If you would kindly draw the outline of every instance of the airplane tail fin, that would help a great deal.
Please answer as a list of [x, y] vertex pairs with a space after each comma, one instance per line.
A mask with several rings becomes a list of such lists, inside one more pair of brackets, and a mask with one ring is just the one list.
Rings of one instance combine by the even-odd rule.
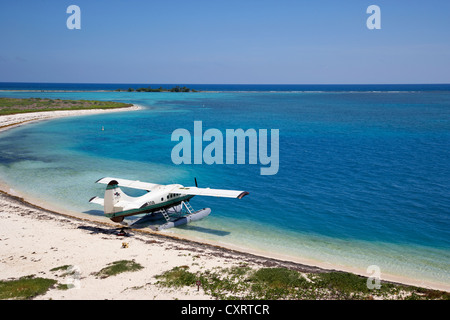
[[[107, 185], [104, 197], [104, 213], [106, 214], [110, 214], [115, 212], [115, 205], [120, 201], [127, 200], [129, 197], [119, 188], [118, 183], [116, 180], [111, 180]], [[123, 216], [122, 219], [123, 221]]]

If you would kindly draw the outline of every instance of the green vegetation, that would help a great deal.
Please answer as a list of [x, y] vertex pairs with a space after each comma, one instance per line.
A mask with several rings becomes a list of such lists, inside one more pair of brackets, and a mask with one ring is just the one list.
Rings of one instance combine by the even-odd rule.
[[133, 104], [105, 101], [79, 100], [43, 99], [39, 98], [16, 99], [18, 98], [0, 98], [0, 115], [7, 115], [19, 113], [36, 112], [46, 111], [65, 110], [101, 109], [106, 109], [130, 107]]
[[[339, 300], [360, 299], [428, 300], [450, 300], [450, 293], [441, 291], [389, 283], [381, 281], [381, 288], [371, 290], [367, 288], [367, 278], [344, 272], [311, 273], [305, 274], [286, 268], [267, 268], [253, 269], [244, 264], [238, 267], [226, 268], [215, 268], [194, 273], [189, 271], [189, 266], [179, 266], [156, 276], [158, 286], [178, 288], [189, 287], [196, 291], [199, 281], [204, 292], [218, 299], [253, 299], [262, 300], [325, 299]], [[70, 289], [70, 285], [58, 283], [56, 280], [36, 277], [32, 275], [17, 279], [0, 281], [0, 300], [7, 299], [31, 299], [39, 295], [45, 294], [51, 288], [62, 290]], [[131, 272], [141, 270], [142, 266], [133, 260], [120, 260], [112, 263], [93, 275], [105, 278], [125, 272]], [[70, 266], [62, 266], [50, 270], [54, 272], [70, 272]], [[132, 287], [137, 290], [142, 287]]]
[[188, 266], [183, 266], [179, 267], [176, 267], [160, 276], [156, 277], [159, 278], [164, 279], [164, 284], [169, 287], [177, 287], [190, 286], [196, 283], [197, 277], [196, 275], [188, 271], [187, 272]]
[[16, 280], [0, 281], [0, 299], [30, 299], [34, 297], [45, 293], [53, 286], [58, 282], [56, 280], [41, 278], [36, 278], [33, 276], [27, 276]]
[[[32, 275], [17, 279], [0, 281], [0, 300], [9, 299], [31, 299], [39, 295], [45, 294], [50, 289], [67, 290], [73, 287], [71, 284], [66, 284], [60, 283], [55, 279], [37, 278]], [[132, 260], [120, 260], [112, 263], [98, 272], [93, 274], [101, 278], [105, 278], [125, 272], [129, 272], [141, 270], [143, 267]], [[63, 266], [52, 268], [50, 271], [55, 273], [56, 277], [62, 278], [75, 275], [76, 271], [71, 265], [63, 265]]]
[[106, 267], [102, 269], [98, 272], [94, 274], [96, 276], [102, 278], [106, 278], [110, 276], [112, 276], [125, 272], [131, 272], [140, 270], [144, 267], [137, 263], [133, 260], [119, 260], [121, 261], [116, 261], [111, 263]]
[[59, 271], [66, 271], [71, 267], [73, 266], [69, 265], [63, 265], [63, 266], [52, 268], [50, 271], [54, 272]]
[[63, 278], [68, 276], [72, 276], [76, 275], [77, 271], [74, 267], [73, 265], [62, 265], [64, 266], [57, 267], [50, 270], [52, 272], [56, 272], [54, 273], [60, 272], [60, 274], [56, 274], [56, 276], [61, 277]]
[[285, 268], [263, 268], [254, 270], [246, 266], [230, 268], [221, 268], [194, 273], [190, 272], [187, 266], [175, 268], [157, 276], [158, 284], [162, 286], [179, 288], [185, 286], [196, 288], [196, 282], [200, 280], [203, 291], [218, 299], [265, 299], [269, 300], [286, 299], [385, 299], [439, 299], [450, 300], [450, 294], [445, 292], [382, 282], [380, 289], [371, 290], [367, 288], [367, 278], [344, 272], [335, 272], [312, 274], [302, 274], [296, 271]]
[[132, 91], [141, 92], [197, 92], [196, 90], [188, 88], [184, 86], [183, 87], [177, 86], [174, 87], [169, 89], [161, 87], [153, 89], [150, 85], [148, 88], [139, 88], [135, 90], [132, 88], [128, 88], [127, 90], [119, 89], [114, 90], [117, 91], [121, 91], [134, 92]]

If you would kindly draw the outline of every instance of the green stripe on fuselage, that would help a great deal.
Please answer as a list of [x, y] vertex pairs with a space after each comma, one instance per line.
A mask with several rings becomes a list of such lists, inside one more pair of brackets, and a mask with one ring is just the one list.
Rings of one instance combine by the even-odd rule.
[[172, 207], [182, 202], [180, 201], [186, 201], [192, 198], [194, 196], [192, 195], [185, 195], [187, 196], [179, 197], [163, 202], [141, 208], [134, 209], [113, 213], [105, 214], [106, 217], [110, 218], [122, 216], [127, 216], [139, 214], [144, 213], [148, 213], [160, 210], [160, 209], [165, 208]]

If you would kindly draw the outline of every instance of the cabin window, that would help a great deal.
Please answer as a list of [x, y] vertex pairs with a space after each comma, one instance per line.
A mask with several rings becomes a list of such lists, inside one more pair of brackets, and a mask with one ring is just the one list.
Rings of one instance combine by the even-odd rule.
[[164, 198], [161, 198], [161, 201], [164, 201]]

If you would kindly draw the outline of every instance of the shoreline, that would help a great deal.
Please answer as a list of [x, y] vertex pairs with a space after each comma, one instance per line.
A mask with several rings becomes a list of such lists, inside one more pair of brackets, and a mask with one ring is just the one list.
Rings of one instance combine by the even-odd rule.
[[96, 114], [118, 112], [130, 111], [134, 111], [144, 109], [144, 107], [134, 104], [130, 107], [109, 109], [95, 109], [73, 110], [63, 110], [47, 111], [39, 112], [21, 113], [9, 115], [4, 115], [0, 116], [0, 132], [2, 132], [22, 125], [39, 121], [49, 120], [59, 118], [74, 116], [92, 115]]
[[[193, 240], [194, 238], [180, 236], [154, 231], [148, 228], [139, 229], [131, 228], [126, 228], [130, 232], [137, 233], [180, 243], [190, 244], [194, 246], [201, 246], [208, 249], [217, 250], [223, 253], [227, 253], [257, 260], [264, 260], [266, 265], [272, 265], [274, 264], [295, 266], [295, 269], [301, 272], [309, 272], [314, 273], [318, 272], [335, 271], [334, 269], [326, 269], [296, 262], [282, 260], [263, 256], [237, 249], [233, 249], [215, 244], [206, 242]], [[75, 221], [84, 222], [97, 225], [97, 226], [110, 227], [114, 229], [121, 228], [122, 226], [102, 217], [92, 219], [92, 216], [87, 214], [81, 213], [75, 215], [68, 212], [62, 212], [56, 211], [42, 207], [28, 201], [21, 197], [12, 195], [0, 190], [0, 196], [5, 200], [18, 203], [22, 205], [44, 213], [50, 214], [62, 219], [66, 218]]]
[[[175, 291], [157, 286], [154, 277], [174, 267], [184, 266], [192, 271], [213, 270], [219, 268], [231, 268], [246, 265], [254, 269], [261, 268], [287, 268], [305, 274], [324, 273], [337, 271], [350, 273], [365, 277], [369, 276], [356, 269], [336, 267], [330, 263], [316, 264], [312, 261], [305, 261], [300, 258], [291, 257], [215, 243], [193, 237], [181, 236], [154, 231], [148, 228], [140, 229], [128, 228], [127, 232], [131, 237], [119, 237], [116, 233], [122, 226], [102, 217], [62, 210], [51, 206], [47, 208], [28, 201], [19, 195], [12, 195], [4, 191], [5, 184], [0, 183], [0, 217], [0, 244], [5, 247], [16, 245], [20, 250], [5, 251], [5, 259], [0, 259], [0, 264], [3, 268], [0, 280], [15, 279], [33, 274], [49, 276], [50, 269], [69, 263], [84, 270], [81, 275], [82, 290], [70, 290], [66, 291], [52, 290], [35, 299], [167, 299], [209, 300], [214, 298], [191, 287]], [[151, 290], [153, 296], [145, 295], [139, 290], [124, 297], [123, 292], [131, 288], [124, 280], [106, 285], [107, 293], [98, 293], [95, 287], [91, 287], [91, 282], [98, 282], [92, 274], [85, 274], [87, 270], [99, 269], [114, 261], [124, 259], [120, 247], [124, 240], [135, 248], [131, 257], [137, 261], [144, 259], [147, 263], [146, 271], [134, 274], [127, 273], [123, 276], [129, 281], [142, 283], [144, 274], [148, 278], [144, 290]], [[382, 275], [382, 282], [450, 292], [450, 288], [442, 284], [414, 281], [405, 277], [393, 277]], [[47, 249], [43, 254], [38, 252], [33, 241], [30, 247], [19, 240], [27, 237], [36, 238], [39, 243], [62, 254], [55, 254]], [[20, 238], [12, 238], [12, 233], [26, 231]], [[17, 221], [19, 217], [20, 224], [11, 228], [11, 220]], [[107, 242], [115, 243], [114, 248], [101, 246]], [[7, 227], [10, 234], [5, 238], [3, 227]], [[42, 260], [53, 261], [40, 265], [36, 263]], [[3, 212], [5, 207], [13, 207], [15, 210]], [[68, 230], [72, 233], [72, 240], [68, 240]], [[93, 234], [102, 236], [93, 238]], [[85, 248], [81, 253], [78, 248]], [[33, 252], [26, 256], [26, 251]], [[29, 260], [28, 264], [22, 260]], [[99, 249], [102, 253], [99, 257]]]
[[[149, 229], [129, 229], [134, 233], [141, 235], [162, 239], [173, 246], [182, 243], [189, 246], [206, 248], [211, 251], [210, 254], [218, 258], [227, 254], [233, 256], [234, 263], [240, 263], [241, 259], [245, 259], [253, 262], [258, 261], [257, 265], [278, 266], [288, 266], [299, 271], [308, 272], [317, 272], [342, 271], [364, 276], [368, 276], [364, 271], [349, 267], [335, 266], [330, 263], [321, 263], [314, 261], [310, 261], [297, 257], [278, 255], [275, 253], [264, 252], [241, 247], [216, 243], [195, 237], [171, 235], [161, 232], [156, 232]], [[83, 213], [73, 212], [59, 208], [53, 205], [28, 196], [10, 188], [6, 183], [2, 182], [0, 176], [0, 187], [2, 199], [8, 203], [21, 203], [26, 207], [31, 207], [41, 214], [49, 214], [60, 217], [62, 221], [67, 219], [70, 221], [76, 220], [86, 224], [94, 224], [113, 229], [117, 228], [119, 225], [112, 222], [103, 217], [90, 215]], [[94, 114], [106, 112], [115, 112], [137, 110], [143, 108], [134, 104], [132, 107], [116, 109], [102, 110], [51, 111], [0, 117], [0, 132], [26, 124], [38, 121], [48, 120], [61, 117]], [[419, 280], [387, 275], [383, 275], [381, 280], [385, 281], [450, 292], [450, 286], [444, 284], [425, 282]], [[13, 119], [9, 119], [8, 125], [2, 125], [1, 121], [3, 117], [12, 117], [17, 116]], [[223, 263], [217, 261], [219, 266]], [[200, 299], [205, 299], [208, 297], [203, 297]]]

